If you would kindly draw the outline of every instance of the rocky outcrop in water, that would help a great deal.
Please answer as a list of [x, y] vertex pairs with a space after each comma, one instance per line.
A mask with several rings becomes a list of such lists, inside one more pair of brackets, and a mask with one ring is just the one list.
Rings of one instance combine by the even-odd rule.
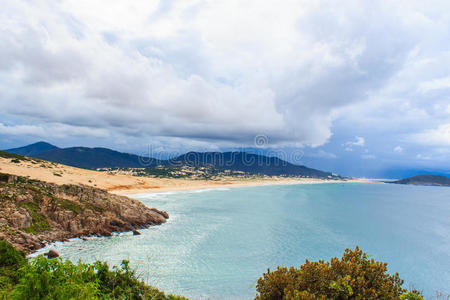
[[40, 248], [51, 242], [64, 240], [75, 237], [92, 236], [110, 236], [115, 232], [133, 231], [153, 225], [163, 224], [169, 216], [166, 212], [147, 207], [139, 201], [122, 196], [114, 195], [100, 189], [81, 185], [58, 185], [6, 174], [0, 174], [0, 239], [5, 239], [19, 249], [29, 252]]

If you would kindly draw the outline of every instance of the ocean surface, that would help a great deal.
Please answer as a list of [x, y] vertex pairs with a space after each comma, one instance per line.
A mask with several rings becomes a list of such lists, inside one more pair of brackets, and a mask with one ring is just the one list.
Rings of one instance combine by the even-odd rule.
[[357, 245], [378, 260], [386, 261], [390, 272], [398, 272], [405, 281], [405, 287], [420, 289], [429, 299], [438, 291], [450, 294], [450, 188], [358, 183], [326, 183], [316, 184], [279, 185], [184, 192], [138, 195], [132, 196], [149, 206], [168, 211], [170, 218], [168, 223], [140, 231], [142, 235], [136, 236], [126, 233], [117, 236], [101, 238], [91, 238], [86, 241], [78, 239], [52, 245], [64, 259], [87, 262], [102, 260], [116, 266], [123, 259], [128, 259], [141, 278], [164, 291], [183, 295], [196, 299], [252, 299], [256, 293], [256, 281], [264, 272], [277, 266], [298, 266], [309, 260], [328, 259], [335, 256], [341, 257], [346, 248], [353, 248]]

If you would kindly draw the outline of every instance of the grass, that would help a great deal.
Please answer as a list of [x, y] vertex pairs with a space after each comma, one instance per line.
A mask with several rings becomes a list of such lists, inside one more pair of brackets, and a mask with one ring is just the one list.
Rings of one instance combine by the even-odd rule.
[[99, 207], [97, 207], [89, 203], [86, 203], [84, 206], [85, 209], [89, 209], [89, 210], [98, 212], [102, 212], [105, 210]]
[[50, 224], [48, 223], [47, 219], [44, 215], [39, 212], [39, 209], [37, 204], [32, 202], [24, 202], [26, 203], [21, 203], [20, 206], [23, 207], [27, 208], [30, 213], [32, 219], [30, 227], [24, 228], [25, 233], [26, 232], [35, 234], [40, 232], [50, 230], [51, 228]]
[[75, 212], [77, 214], [81, 213], [82, 209], [81, 206], [71, 201], [66, 200], [62, 199], [59, 199], [58, 201], [60, 206], [65, 209]]
[[27, 184], [26, 187], [28, 189], [33, 191], [33, 192], [41, 194], [42, 192], [40, 188], [31, 184]]
[[0, 157], [21, 160], [29, 161], [30, 159], [24, 156], [17, 154], [7, 152], [3, 151], [0, 151]]

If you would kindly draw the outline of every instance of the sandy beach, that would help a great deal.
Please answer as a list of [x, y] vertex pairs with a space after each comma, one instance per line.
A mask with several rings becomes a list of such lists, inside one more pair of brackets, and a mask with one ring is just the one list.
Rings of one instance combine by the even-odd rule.
[[[17, 163], [11, 162], [12, 159], [0, 158], [0, 172], [16, 175], [58, 184], [81, 184], [104, 189], [112, 193], [122, 195], [126, 195], [142, 193], [153, 193], [173, 191], [193, 190], [226, 187], [237, 187], [263, 185], [284, 184], [313, 183], [321, 183], [328, 182], [328, 180], [308, 178], [284, 178], [280, 177], [258, 178], [246, 178], [226, 177], [215, 180], [208, 180], [161, 178], [140, 177], [128, 175], [108, 173], [77, 168], [45, 161], [21, 161]], [[341, 182], [371, 182], [367, 180], [357, 179], [355, 180], [347, 180]], [[336, 182], [335, 179], [329, 182]]]

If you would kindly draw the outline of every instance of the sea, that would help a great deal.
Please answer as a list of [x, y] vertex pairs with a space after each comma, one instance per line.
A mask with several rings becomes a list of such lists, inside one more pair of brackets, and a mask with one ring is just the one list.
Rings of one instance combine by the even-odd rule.
[[171, 217], [166, 224], [141, 230], [141, 235], [134, 236], [129, 232], [110, 237], [75, 239], [65, 242], [59, 242], [42, 249], [36, 255], [52, 248], [59, 252], [62, 258], [78, 262], [107, 261], [111, 266], [120, 264], [123, 259], [129, 260], [131, 265], [142, 280], [166, 292], [183, 295], [193, 299], [253, 299], [256, 294], [256, 282], [263, 273], [278, 266], [301, 266], [306, 260], [327, 260], [333, 257], [341, 257], [346, 248], [353, 249], [358, 246], [376, 260], [387, 262], [389, 273], [398, 272], [404, 282], [404, 287], [422, 291], [427, 299], [436, 299], [436, 293], [450, 294], [450, 187], [413, 186], [377, 183], [337, 183], [275, 185], [131, 195], [148, 206], [167, 211]]

